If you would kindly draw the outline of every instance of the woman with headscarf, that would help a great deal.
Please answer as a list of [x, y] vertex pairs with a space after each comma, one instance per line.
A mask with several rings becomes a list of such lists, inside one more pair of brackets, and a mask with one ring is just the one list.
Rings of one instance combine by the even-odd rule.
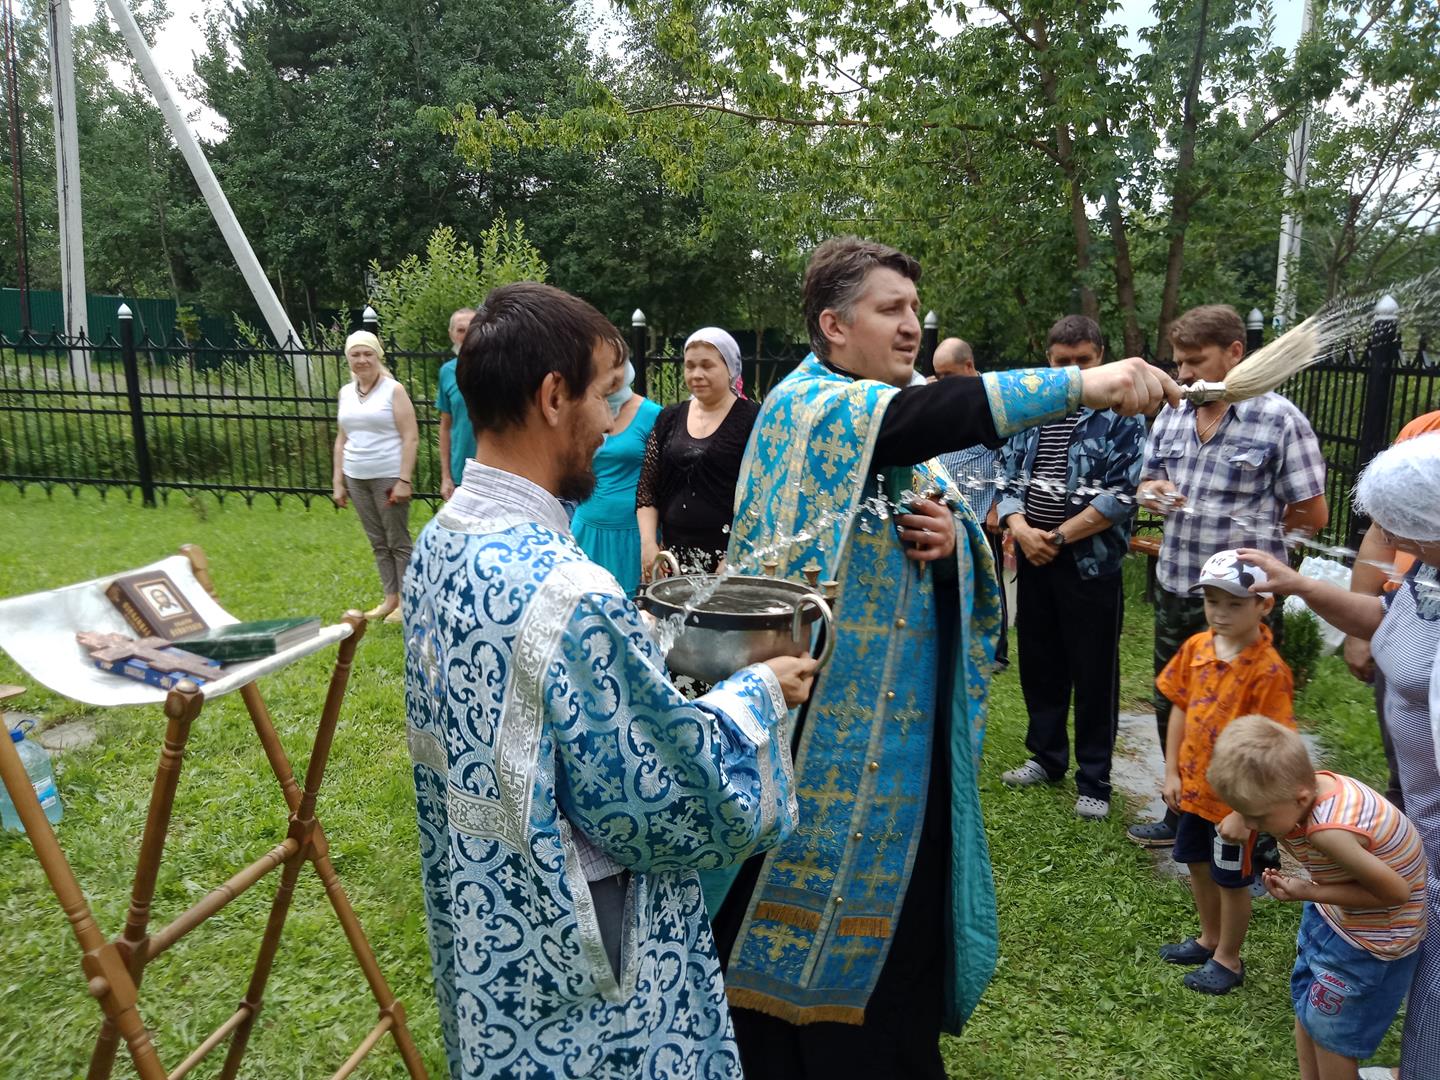
[[405, 390], [384, 366], [384, 350], [377, 336], [367, 331], [357, 331], [348, 337], [344, 351], [353, 378], [339, 391], [338, 432], [333, 451], [333, 501], [343, 509], [351, 501], [371, 546], [382, 585], [383, 601], [365, 613], [366, 618], [400, 623], [400, 585], [413, 548], [407, 525], [418, 439], [418, 426], [413, 405]]
[[685, 573], [716, 572], [727, 548], [741, 461], [760, 406], [740, 395], [740, 348], [729, 332], [709, 326], [693, 333], [684, 345], [684, 377], [691, 399], [663, 409], [648, 440], [638, 486], [635, 511], [640, 533], [642, 578], [649, 581], [657, 554], [662, 546], [674, 555]]
[[1280, 560], [1256, 551], [1242, 550], [1240, 556], [1260, 564], [1268, 572], [1270, 592], [1300, 595], [1316, 614], [1347, 634], [1370, 641], [1375, 664], [1384, 676], [1385, 723], [1394, 745], [1406, 816], [1419, 828], [1428, 864], [1427, 927], [1407, 1005], [1401, 1048], [1400, 1080], [1431, 1078], [1440, 1059], [1440, 766], [1436, 766], [1440, 751], [1440, 680], [1440, 435], [1439, 431], [1400, 442], [1375, 457], [1358, 480], [1354, 507], [1369, 516], [1387, 546], [1416, 558], [1396, 590], [1377, 598], [1304, 578]]
[[590, 498], [578, 506], [571, 522], [573, 536], [589, 557], [612, 573], [627, 594], [633, 594], [640, 584], [641, 544], [635, 509], [637, 486], [649, 436], [662, 410], [661, 406], [633, 392], [632, 386], [635, 375], [634, 365], [627, 360], [623, 387], [608, 398], [615, 420], [592, 462], [597, 484]]

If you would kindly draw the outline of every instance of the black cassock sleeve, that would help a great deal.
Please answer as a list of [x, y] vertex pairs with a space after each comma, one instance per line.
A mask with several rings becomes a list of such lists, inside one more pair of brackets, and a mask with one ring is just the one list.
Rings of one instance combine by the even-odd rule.
[[903, 388], [892, 398], [882, 420], [873, 461], [879, 467], [913, 465], [943, 453], [967, 448], [979, 444], [998, 449], [1006, 440], [996, 430], [982, 379], [978, 377], [951, 377], [934, 383]]

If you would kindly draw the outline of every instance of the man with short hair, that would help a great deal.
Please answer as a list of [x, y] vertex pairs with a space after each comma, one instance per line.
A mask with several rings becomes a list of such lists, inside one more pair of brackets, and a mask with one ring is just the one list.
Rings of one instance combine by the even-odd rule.
[[[1213, 402], [1197, 407], [1187, 402], [1160, 410], [1147, 444], [1137, 497], [1142, 504], [1166, 517], [1164, 536], [1156, 567], [1154, 665], [1157, 677], [1188, 638], [1206, 628], [1202, 600], [1187, 593], [1209, 557], [1228, 548], [1255, 548], [1286, 559], [1283, 535], [1294, 530], [1309, 536], [1325, 526], [1329, 513], [1325, 495], [1325, 463], [1315, 434], [1305, 415], [1285, 397], [1273, 392], [1239, 403]], [[1170, 325], [1169, 338], [1180, 382], [1221, 381], [1245, 356], [1245, 325], [1235, 309], [1226, 305], [1207, 305], [1188, 310]], [[1170, 810], [1161, 821], [1130, 826], [1127, 836], [1143, 846], [1166, 847], [1174, 843], [1176, 815]], [[1157, 689], [1154, 703], [1160, 746], [1165, 748], [1171, 704]], [[1279, 607], [1271, 616], [1273, 630], [1279, 627]]]
[[958, 376], [972, 377], [978, 375], [971, 346], [961, 338], [951, 337], [943, 340], [937, 345], [932, 357], [932, 368], [936, 379]]
[[439, 369], [436, 405], [439, 415], [439, 457], [441, 481], [440, 492], [442, 499], [448, 500], [464, 475], [465, 463], [475, 454], [475, 438], [470, 418], [456, 380], [457, 356], [475, 312], [473, 307], [463, 307], [452, 313], [448, 326], [448, 334], [455, 356], [443, 363]]
[[787, 579], [808, 572], [834, 582], [833, 653], [806, 708], [796, 719], [796, 786], [801, 824], [789, 840], [743, 866], [722, 903], [712, 910], [745, 1074], [749, 1079], [824, 1080], [839, 1076], [944, 1078], [938, 1035], [961, 1030], [995, 968], [998, 936], [993, 882], [978, 796], [978, 759], [999, 609], [994, 572], [984, 534], [933, 456], [980, 442], [998, 447], [1008, 434], [1088, 406], [1140, 412], [1180, 393], [1168, 376], [1134, 359], [1083, 372], [1076, 368], [1004, 372], [911, 385], [920, 341], [916, 260], [882, 244], [844, 236], [824, 242], [813, 254], [803, 281], [804, 314], [814, 352], [766, 396], [746, 453], [726, 564], [745, 573], [768, 565]]
[[717, 958], [695, 871], [741, 860], [786, 836], [796, 823], [785, 711], [807, 697], [816, 661], [786, 656], [748, 666], [690, 702], [671, 684], [652, 633], [610, 573], [588, 559], [572, 538], [558, 498], [584, 499], [594, 487], [593, 456], [613, 418], [607, 397], [622, 385], [625, 339], [592, 306], [551, 286], [523, 282], [491, 291], [458, 356], [458, 384], [478, 433], [477, 451], [455, 493], [418, 538], [404, 591], [406, 718], [416, 791], [424, 891], [434, 977], [450, 1077], [456, 1080], [544, 1076], [653, 1078], [738, 1076], [740, 1071]]
[[[940, 454], [937, 458], [985, 529], [996, 571], [1000, 578], [1001, 621], [995, 656], [996, 669], [1008, 668], [1009, 618], [1008, 604], [1004, 582], [1004, 553], [1001, 528], [996, 513], [999, 451], [982, 443], [967, 448]], [[971, 346], [961, 338], [949, 337], [938, 343], [932, 358], [933, 381], [950, 378], [979, 377]]]
[[[1058, 782], [1065, 777], [1071, 759], [1067, 728], [1073, 690], [1077, 802], [1076, 814], [1089, 820], [1106, 818], [1110, 807], [1110, 775], [1119, 710], [1119, 642], [1123, 617], [1122, 562], [1128, 549], [1146, 429], [1142, 418], [1082, 407], [1078, 413], [1013, 436], [1001, 453], [1005, 492], [999, 503], [999, 516], [1014, 538], [1017, 550], [1017, 622], [1020, 634], [1020, 681], [1028, 715], [1026, 746], [1032, 757], [1001, 775], [1006, 785], [1021, 786]], [[1090, 317], [1072, 315], [1057, 320], [1048, 333], [1047, 358], [1052, 368], [1074, 365], [1083, 371], [1097, 369], [1105, 358], [1101, 329]]]

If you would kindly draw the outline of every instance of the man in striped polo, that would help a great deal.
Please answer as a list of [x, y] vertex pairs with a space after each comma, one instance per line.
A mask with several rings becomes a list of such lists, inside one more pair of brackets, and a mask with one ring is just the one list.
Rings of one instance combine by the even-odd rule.
[[[1011, 532], [1017, 547], [1017, 620], [1021, 687], [1029, 717], [1026, 744], [1032, 757], [1001, 776], [1012, 787], [1058, 782], [1065, 777], [1071, 759], [1066, 720], [1074, 697], [1077, 815], [1095, 820], [1109, 815], [1111, 762], [1118, 723], [1119, 641], [1123, 615], [1121, 564], [1128, 547], [1145, 437], [1144, 420], [1083, 407], [1078, 413], [1014, 436], [1000, 455], [1005, 489], [998, 507], [999, 518]], [[1095, 368], [1104, 360], [1104, 344], [1099, 326], [1091, 318], [1071, 314], [1057, 321], [1048, 333], [1047, 357], [1051, 367]]]

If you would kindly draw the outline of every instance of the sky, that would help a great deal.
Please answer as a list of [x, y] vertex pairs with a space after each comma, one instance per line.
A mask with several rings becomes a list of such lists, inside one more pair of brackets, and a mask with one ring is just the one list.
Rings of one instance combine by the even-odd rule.
[[[153, 49], [158, 64], [186, 103], [186, 113], [194, 116], [200, 136], [213, 139], [221, 133], [217, 118], [199, 111], [183, 90], [183, 84], [193, 73], [193, 56], [204, 47], [198, 22], [206, 6], [206, 0], [169, 0], [172, 17]], [[1290, 49], [1298, 39], [1304, 0], [1275, 0], [1276, 43]], [[1137, 31], [1154, 23], [1150, 0], [1122, 0], [1114, 18], [1129, 31], [1133, 44], [1138, 44]], [[78, 22], [90, 17], [86, 4], [72, 1], [73, 16]], [[583, 0], [602, 14], [609, 9], [608, 0]]]

